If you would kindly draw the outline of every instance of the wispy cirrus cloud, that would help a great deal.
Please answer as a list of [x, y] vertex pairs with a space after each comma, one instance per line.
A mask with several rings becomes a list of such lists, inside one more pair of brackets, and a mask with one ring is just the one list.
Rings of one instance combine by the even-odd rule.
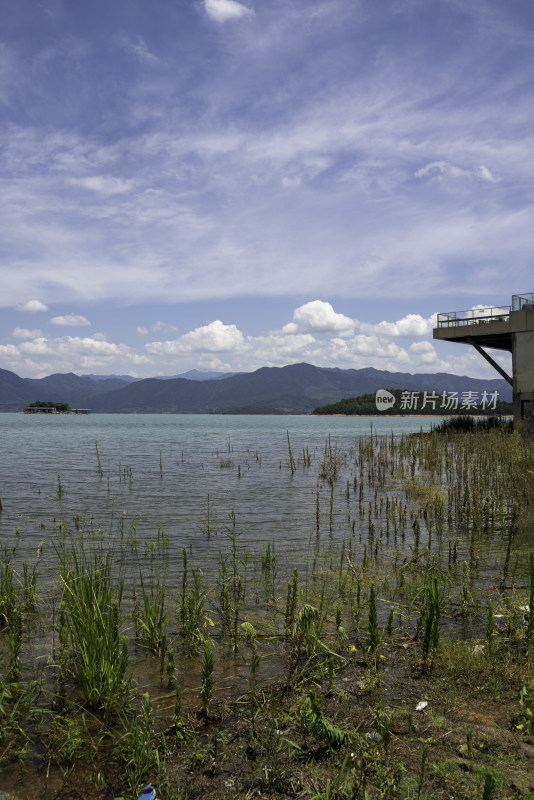
[[69, 178], [68, 183], [73, 186], [77, 186], [107, 195], [123, 194], [130, 191], [134, 182], [111, 176], [95, 175], [77, 178]]
[[155, 54], [150, 51], [143, 37], [140, 34], [134, 42], [125, 37], [122, 38], [122, 43], [125, 50], [132, 53], [140, 60], [145, 63], [152, 65], [158, 63], [159, 60]]
[[[59, 15], [38, 4], [30, 26], [16, 3], [3, 24], [0, 58], [0, 95], [5, 123], [0, 132], [0, 224], [2, 287], [0, 302], [11, 310], [82, 309], [92, 320], [91, 304], [112, 304], [128, 323], [116, 338], [137, 352], [140, 334], [161, 340], [161, 353], [142, 351], [165, 373], [165, 359], [198, 358], [252, 365], [260, 354], [272, 364], [283, 358], [349, 364], [375, 357], [382, 363], [420, 363], [424, 351], [410, 349], [410, 336], [428, 337], [434, 309], [451, 307], [450, 295], [464, 308], [481, 301], [505, 302], [511, 290], [509, 264], [518, 288], [526, 289], [532, 276], [534, 144], [530, 115], [533, 100], [532, 21], [520, 4], [495, 4], [492, 0], [438, 1], [440, 26], [434, 8], [422, 0], [377, 4], [369, 0], [299, 0], [259, 3], [222, 0], [159, 5], [157, 14], [142, 0], [116, 0], [114, 37], [97, 13]], [[250, 297], [269, 307], [274, 321], [249, 329], [211, 304], [229, 299], [245, 306]], [[164, 320], [169, 305], [196, 303], [210, 307], [185, 327], [153, 329], [153, 320]], [[5, 325], [6, 338], [15, 327], [30, 330], [16, 314]], [[153, 302], [149, 313], [128, 314], [126, 308]], [[279, 300], [295, 311], [280, 319]], [[208, 327], [236, 323], [236, 332]], [[213, 349], [225, 340], [230, 350]]]

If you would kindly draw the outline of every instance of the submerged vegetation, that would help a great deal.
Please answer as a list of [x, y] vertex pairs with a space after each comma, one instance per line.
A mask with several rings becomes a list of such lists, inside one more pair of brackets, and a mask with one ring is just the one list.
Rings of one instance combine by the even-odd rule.
[[[147, 781], [154, 783], [160, 800], [213, 797], [337, 798], [510, 798], [534, 793], [534, 554], [532, 550], [534, 449], [501, 426], [485, 431], [476, 423], [468, 436], [363, 436], [346, 449], [327, 441], [322, 452], [296, 451], [288, 433], [281, 447], [279, 482], [295, 481], [304, 470], [317, 476], [307, 542], [296, 541], [292, 557], [281, 557], [275, 537], [257, 550], [245, 543], [238, 506], [217, 517], [209, 496], [199, 528], [206, 556], [170, 541], [163, 528], [141, 541], [134, 521], [113, 514], [106, 532], [86, 518], [65, 514], [69, 476], [58, 477], [56, 525], [46, 577], [40, 575], [41, 564], [20, 563], [16, 554], [21, 532], [16, 530], [0, 561], [0, 762], [5, 788], [19, 798], [137, 798]], [[134, 482], [132, 467], [119, 466], [119, 478], [131, 489]], [[104, 493], [110, 490], [97, 446], [98, 472]], [[246, 471], [231, 456], [231, 473], [246, 481]], [[166, 475], [160, 454], [159, 473], [163, 482]]]

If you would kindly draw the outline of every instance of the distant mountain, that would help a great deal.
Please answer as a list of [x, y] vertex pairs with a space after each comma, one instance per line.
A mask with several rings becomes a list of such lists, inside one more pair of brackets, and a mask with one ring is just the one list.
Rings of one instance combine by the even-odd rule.
[[426, 374], [393, 373], [374, 369], [350, 370], [317, 367], [303, 363], [279, 368], [261, 368], [252, 373], [239, 374], [219, 380], [196, 381], [180, 378], [163, 381], [155, 379], [141, 380], [128, 386], [95, 398], [93, 410], [102, 412], [171, 413], [215, 413], [246, 407], [249, 414], [254, 407], [267, 408], [286, 413], [310, 413], [315, 407], [338, 401], [343, 398], [373, 392], [380, 388], [398, 388], [425, 391], [498, 391], [501, 399], [511, 400], [511, 387], [502, 379], [482, 380], [442, 373]]
[[40, 379], [21, 378], [14, 373], [0, 368], [0, 411], [20, 411], [29, 403], [37, 401], [67, 402], [72, 408], [93, 408], [93, 398], [102, 393], [106, 393], [128, 385], [127, 381], [113, 377], [98, 380], [88, 377], [82, 377], [72, 373], [51, 375]]
[[482, 380], [444, 373], [432, 374], [393, 373], [370, 368], [358, 370], [353, 369], [321, 368], [303, 363], [279, 368], [261, 368], [251, 373], [242, 373], [215, 379], [196, 380], [184, 377], [163, 380], [155, 378], [127, 382], [118, 377], [99, 380], [70, 374], [49, 376], [42, 379], [23, 379], [11, 372], [0, 370], [0, 411], [17, 411], [37, 400], [69, 403], [71, 407], [91, 408], [93, 412], [110, 413], [224, 413], [241, 411], [248, 413], [312, 413], [313, 408], [375, 391], [380, 388], [443, 392], [461, 391], [498, 391], [500, 400], [510, 400], [512, 396], [511, 386], [502, 379]]
[[121, 375], [111, 374], [107, 375], [93, 374], [83, 374], [79, 377], [85, 378], [89, 378], [96, 381], [100, 381], [110, 379], [116, 379], [128, 383], [134, 382], [140, 379], [129, 375]]
[[171, 376], [154, 376], [158, 379], [163, 380], [169, 380], [179, 378], [202, 381], [209, 380], [219, 380], [227, 377], [231, 377], [238, 373], [230, 372], [226, 373], [213, 371], [205, 371], [205, 372], [193, 369], [183, 373]]

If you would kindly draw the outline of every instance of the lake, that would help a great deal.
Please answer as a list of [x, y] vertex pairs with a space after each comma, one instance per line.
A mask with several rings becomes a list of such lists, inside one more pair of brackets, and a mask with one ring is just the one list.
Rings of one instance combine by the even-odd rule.
[[[44, 415], [0, 414], [0, 495], [4, 509], [0, 517], [0, 541], [17, 545], [17, 557], [30, 562], [54, 541], [60, 518], [70, 525], [82, 519], [93, 528], [109, 529], [112, 519], [142, 538], [154, 536], [162, 528], [176, 553], [186, 544], [195, 558], [201, 555], [204, 564], [217, 559], [216, 535], [227, 527], [230, 513], [235, 513], [242, 544], [256, 549], [272, 541], [280, 554], [302, 552], [316, 521], [317, 465], [324, 456], [325, 444], [348, 453], [358, 437], [372, 434], [394, 436], [428, 429], [440, 419], [425, 417], [350, 417], [190, 415]], [[336, 488], [341, 497], [354, 469], [346, 464]], [[292, 475], [289, 462], [288, 433], [294, 458], [299, 467]], [[334, 525], [333, 536], [338, 527], [346, 532], [345, 510], [334, 509], [343, 516], [339, 526]], [[41, 574], [46, 574], [46, 551]], [[311, 467], [302, 466], [306, 457]]]

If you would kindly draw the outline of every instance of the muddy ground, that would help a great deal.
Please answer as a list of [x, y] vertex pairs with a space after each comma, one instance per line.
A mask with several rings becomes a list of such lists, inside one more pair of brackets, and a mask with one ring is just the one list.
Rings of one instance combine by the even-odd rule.
[[[504, 640], [489, 654], [485, 643], [442, 643], [431, 665], [422, 666], [415, 641], [381, 645], [376, 668], [366, 660], [362, 651], [351, 653], [342, 667], [338, 660], [335, 675], [328, 675], [327, 664], [306, 665], [302, 673], [248, 694], [210, 704], [207, 717], [201, 709], [183, 713], [179, 722], [155, 733], [150, 752], [152, 760], [141, 781], [153, 781], [159, 800], [254, 798], [411, 798], [443, 800], [470, 800], [474, 798], [534, 798], [534, 735], [530, 733], [529, 694], [519, 703], [519, 689], [533, 677], [532, 661], [523, 645]], [[90, 754], [85, 743], [70, 758], [52, 756], [20, 773], [13, 767], [4, 773], [4, 787], [19, 800], [103, 800], [133, 797], [124, 776], [126, 742], [117, 736], [101, 739]], [[334, 743], [318, 728], [305, 723], [311, 690], [319, 700], [324, 716], [340, 733]]]

